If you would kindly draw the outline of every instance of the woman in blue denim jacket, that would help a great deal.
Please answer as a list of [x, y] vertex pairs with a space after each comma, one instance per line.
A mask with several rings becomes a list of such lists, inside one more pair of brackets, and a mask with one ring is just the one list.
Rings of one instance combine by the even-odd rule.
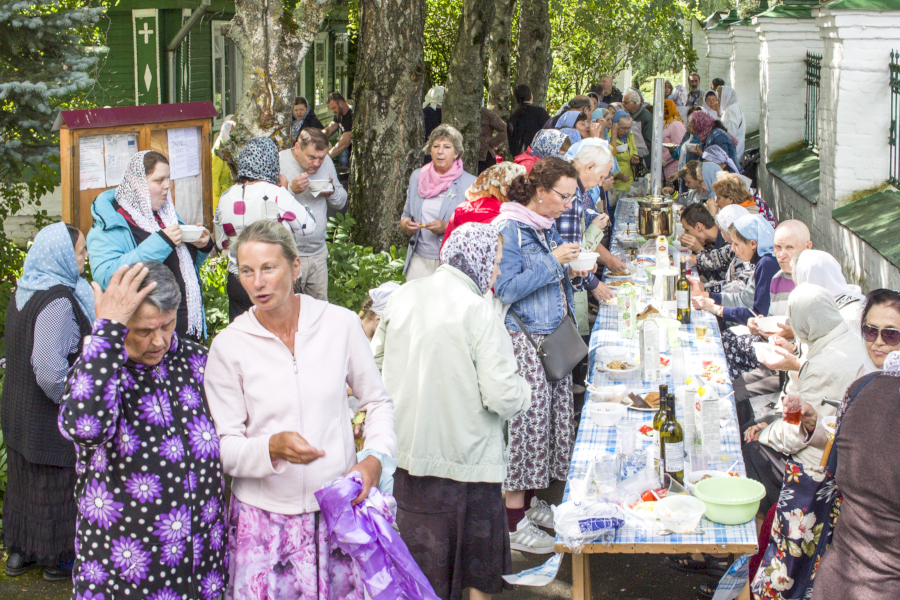
[[[555, 219], [571, 206], [577, 189], [577, 172], [571, 164], [557, 158], [546, 158], [537, 163], [528, 176], [519, 176], [510, 184], [508, 196], [511, 201], [503, 204], [498, 218], [494, 222], [502, 234], [504, 243], [499, 275], [494, 287], [496, 297], [518, 316], [537, 343], [555, 330], [563, 320], [574, 314], [573, 288], [569, 278], [588, 274], [573, 271], [567, 266], [580, 252], [578, 244], [564, 244], [555, 226]], [[508, 312], [504, 324], [511, 336], [518, 363], [518, 373], [528, 381], [532, 391], [531, 408], [509, 422], [509, 451], [507, 479], [504, 483], [512, 549], [529, 552], [546, 553], [553, 551], [553, 538], [534, 525], [552, 526], [552, 515], [547, 504], [532, 497], [526, 508], [526, 501], [535, 489], [547, 488], [552, 479], [566, 480], [576, 432], [571, 374], [558, 381], [548, 381], [537, 352]]]

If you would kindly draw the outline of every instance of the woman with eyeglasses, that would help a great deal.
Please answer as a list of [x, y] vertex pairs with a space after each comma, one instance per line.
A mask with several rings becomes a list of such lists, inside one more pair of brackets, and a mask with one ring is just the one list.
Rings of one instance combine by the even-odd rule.
[[[896, 438], [900, 425], [900, 316], [900, 292], [884, 289], [869, 292], [862, 320], [862, 334], [873, 373], [859, 379], [849, 386], [838, 414], [839, 434], [833, 449], [839, 456], [835, 478], [843, 498], [832, 545], [823, 558], [816, 573], [812, 600], [831, 598], [852, 598], [862, 600], [881, 600], [900, 598], [900, 508], [900, 461], [896, 461]], [[825, 447], [827, 437], [818, 414], [804, 404], [801, 422], [811, 446]]]

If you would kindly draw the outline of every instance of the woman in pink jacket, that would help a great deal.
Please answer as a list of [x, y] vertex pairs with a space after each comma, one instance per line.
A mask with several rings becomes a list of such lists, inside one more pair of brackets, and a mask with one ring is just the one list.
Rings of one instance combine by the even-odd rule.
[[[329, 538], [314, 493], [325, 484], [354, 470], [360, 474], [365, 487], [353, 503], [362, 502], [380, 478], [382, 460], [396, 453], [393, 404], [385, 388], [357, 316], [350, 311], [307, 296], [293, 294], [293, 283], [300, 275], [300, 263], [292, 237], [280, 224], [270, 221], [257, 221], [242, 231], [232, 250], [237, 260], [240, 281], [254, 305], [219, 334], [211, 346], [204, 379], [210, 407], [220, 441], [223, 470], [234, 478], [228, 522], [228, 582], [224, 598], [307, 599], [363, 600], [363, 587], [355, 562]], [[366, 411], [366, 439], [361, 462], [357, 462], [346, 390], [350, 385], [359, 401], [359, 410]]]

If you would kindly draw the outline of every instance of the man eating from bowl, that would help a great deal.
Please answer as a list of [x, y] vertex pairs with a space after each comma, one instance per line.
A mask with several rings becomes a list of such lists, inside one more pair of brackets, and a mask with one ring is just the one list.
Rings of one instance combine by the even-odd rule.
[[324, 225], [296, 244], [301, 262], [302, 282], [300, 292], [324, 301], [328, 299], [327, 251], [325, 241], [328, 206], [338, 211], [343, 208], [347, 199], [347, 194], [340, 182], [332, 160], [328, 155], [328, 142], [321, 130], [306, 128], [301, 130], [293, 147], [279, 153], [280, 170], [288, 182], [288, 188], [299, 202], [309, 208], [316, 222]]

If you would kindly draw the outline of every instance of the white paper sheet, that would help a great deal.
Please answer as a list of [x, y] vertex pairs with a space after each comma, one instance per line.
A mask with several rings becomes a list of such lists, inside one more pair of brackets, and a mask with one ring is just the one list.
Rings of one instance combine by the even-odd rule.
[[138, 152], [137, 133], [131, 134], [113, 134], [105, 136], [105, 152], [106, 186], [118, 186], [121, 182], [127, 166], [132, 156]]
[[80, 190], [103, 188], [107, 187], [106, 182], [104, 162], [104, 136], [79, 137], [79, 162]]
[[175, 180], [200, 175], [200, 151], [199, 128], [195, 127], [181, 128], [168, 129], [167, 133], [170, 169], [170, 179]]

